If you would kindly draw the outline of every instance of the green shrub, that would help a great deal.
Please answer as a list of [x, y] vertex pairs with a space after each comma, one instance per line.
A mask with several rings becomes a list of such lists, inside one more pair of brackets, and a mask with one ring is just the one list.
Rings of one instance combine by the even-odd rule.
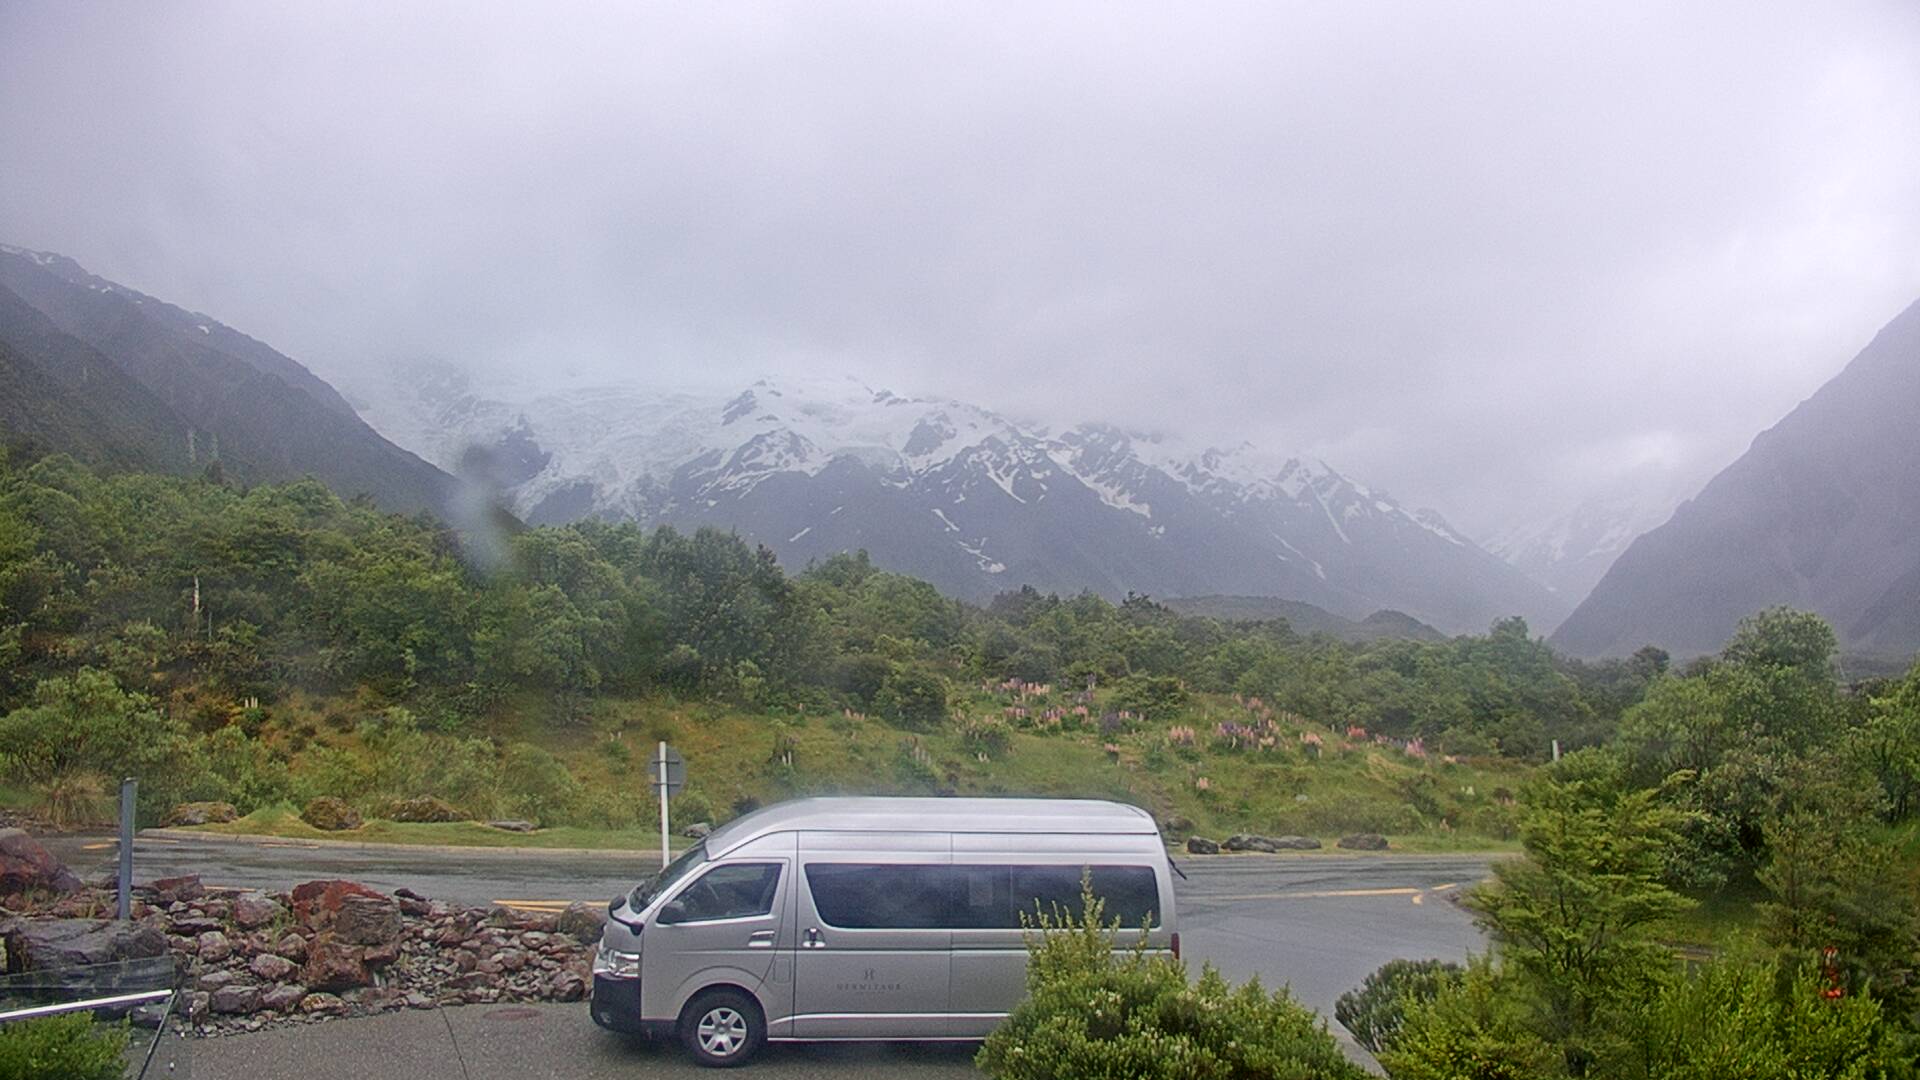
[[1772, 1080], [1811, 1078], [1862, 1080], [1903, 1075], [1893, 1026], [1884, 1019], [1879, 1002], [1853, 993], [1830, 998], [1819, 974], [1808, 968], [1783, 972], [1768, 963], [1722, 961], [1672, 980], [1628, 1022], [1628, 1034], [1606, 1074], [1659, 1077], [1663, 1080], [1719, 1080], [1724, 1077]]
[[1182, 962], [1169, 956], [1147, 954], [1142, 947], [1115, 953], [1119, 924], [1103, 924], [1103, 904], [1083, 882], [1083, 916], [1043, 914], [1029, 936], [1028, 997], [985, 1042], [975, 1063], [995, 1080], [1071, 1080], [1120, 1076], [1137, 1080], [1361, 1080], [1368, 1075], [1344, 1056], [1323, 1022], [1282, 991], [1269, 996], [1255, 980], [1233, 989], [1210, 966], [1192, 983]]
[[949, 691], [946, 683], [941, 677], [907, 667], [891, 674], [875, 696], [874, 706], [882, 716], [899, 725], [924, 730], [938, 725], [947, 715]]
[[963, 748], [983, 759], [995, 759], [1004, 757], [1011, 748], [1012, 742], [1011, 730], [1006, 722], [997, 717], [977, 717], [964, 720], [960, 730], [960, 741]]
[[503, 811], [511, 816], [531, 820], [543, 825], [572, 824], [585, 799], [584, 788], [557, 757], [546, 751], [526, 743], [514, 743], [507, 748], [500, 766]]
[[1565, 1058], [1560, 1048], [1542, 1038], [1532, 1027], [1534, 1016], [1524, 990], [1487, 960], [1475, 960], [1462, 978], [1443, 987], [1428, 1000], [1406, 1003], [1400, 1027], [1377, 1055], [1392, 1080], [1555, 1080], [1566, 1075]]
[[1389, 962], [1365, 978], [1361, 988], [1344, 993], [1335, 1004], [1335, 1017], [1354, 1037], [1361, 1046], [1376, 1054], [1389, 1043], [1402, 1024], [1407, 1006], [1431, 1000], [1442, 990], [1459, 982], [1464, 972], [1460, 965], [1436, 959], [1414, 961], [1397, 959]]
[[39, 1080], [53, 1076], [67, 1080], [121, 1080], [125, 1075], [126, 1029], [124, 1025], [96, 1023], [89, 1014], [79, 1013], [39, 1018], [0, 1025], [0, 1080]]

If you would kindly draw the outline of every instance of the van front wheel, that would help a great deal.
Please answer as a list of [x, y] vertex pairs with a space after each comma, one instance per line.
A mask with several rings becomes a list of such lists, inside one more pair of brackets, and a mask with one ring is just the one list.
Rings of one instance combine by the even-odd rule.
[[753, 1057], [765, 1041], [765, 1025], [757, 1003], [743, 993], [729, 990], [714, 990], [698, 996], [684, 1012], [681, 1024], [681, 1040], [699, 1064], [712, 1067], [729, 1067], [741, 1064]]

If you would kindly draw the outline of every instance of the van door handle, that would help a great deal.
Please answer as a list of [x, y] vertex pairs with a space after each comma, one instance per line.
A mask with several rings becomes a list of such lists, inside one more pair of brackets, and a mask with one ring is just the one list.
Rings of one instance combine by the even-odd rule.
[[811, 948], [822, 948], [825, 944], [821, 937], [820, 931], [816, 928], [808, 928], [805, 933], [802, 947]]
[[777, 931], [772, 930], [762, 930], [751, 933], [748, 940], [748, 948], [770, 948], [775, 944]]

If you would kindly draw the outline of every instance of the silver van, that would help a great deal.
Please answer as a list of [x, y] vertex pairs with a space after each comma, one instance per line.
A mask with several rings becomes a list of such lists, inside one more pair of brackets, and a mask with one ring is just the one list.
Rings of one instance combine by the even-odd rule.
[[747, 1061], [766, 1040], [978, 1040], [989, 1034], [1023, 996], [1026, 958], [1020, 915], [1059, 906], [1078, 913], [1084, 868], [1111, 918], [1133, 928], [1149, 922], [1148, 949], [1179, 952], [1170, 864], [1155, 822], [1144, 810], [1112, 802], [1036, 799], [836, 797], [795, 800], [758, 810], [717, 829], [650, 880], [614, 902], [593, 965], [592, 1016], [602, 1027], [660, 1038], [678, 1036], [700, 1063], [724, 1067]]

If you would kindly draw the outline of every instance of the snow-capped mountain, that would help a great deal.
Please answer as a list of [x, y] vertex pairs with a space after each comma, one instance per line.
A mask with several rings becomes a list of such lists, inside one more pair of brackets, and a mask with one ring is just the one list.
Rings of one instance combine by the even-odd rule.
[[1640, 486], [1586, 499], [1572, 509], [1508, 529], [1487, 543], [1485, 547], [1564, 599], [1570, 605], [1576, 605], [1589, 594], [1617, 558], [1639, 536], [1665, 522], [1692, 489], [1668, 482]]
[[449, 468], [488, 472], [520, 515], [538, 524], [595, 516], [679, 525], [720, 524], [767, 545], [789, 566], [863, 547], [882, 565], [927, 579], [949, 593], [979, 599], [1028, 583], [1045, 590], [1277, 596], [1304, 601], [1353, 618], [1391, 607], [1448, 630], [1477, 630], [1510, 613], [1551, 624], [1565, 610], [1552, 594], [1456, 532], [1435, 512], [1410, 510], [1316, 460], [1278, 456], [1245, 444], [1223, 449], [1089, 423], [1054, 433], [960, 401], [904, 397], [848, 379], [822, 382], [763, 380], [727, 396], [626, 386], [480, 388], [449, 367], [416, 365], [400, 386], [365, 387], [355, 404], [388, 437]]

